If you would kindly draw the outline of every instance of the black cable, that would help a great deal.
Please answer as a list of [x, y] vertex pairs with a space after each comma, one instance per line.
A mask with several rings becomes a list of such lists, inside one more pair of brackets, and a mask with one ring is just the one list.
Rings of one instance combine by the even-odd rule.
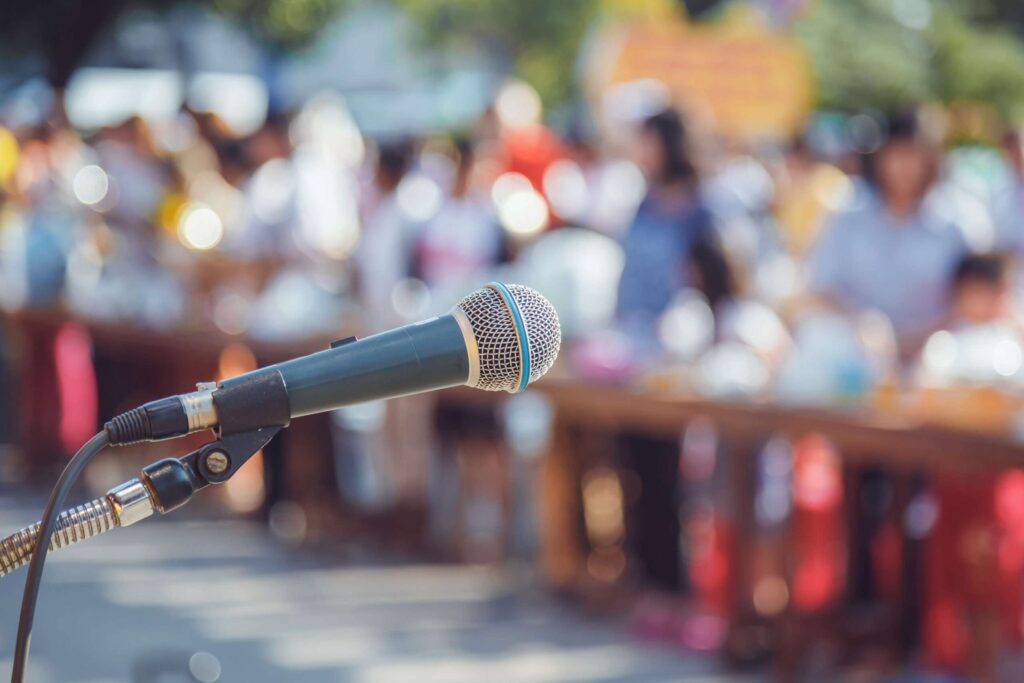
[[26, 670], [33, 622], [45, 560], [48, 552], [50, 539], [54, 532], [59, 515], [75, 482], [88, 464], [109, 442], [107, 432], [102, 430], [81, 447], [65, 468], [53, 489], [46, 508], [43, 514], [28, 570], [23, 593], [12, 671], [11, 683], [22, 683]]

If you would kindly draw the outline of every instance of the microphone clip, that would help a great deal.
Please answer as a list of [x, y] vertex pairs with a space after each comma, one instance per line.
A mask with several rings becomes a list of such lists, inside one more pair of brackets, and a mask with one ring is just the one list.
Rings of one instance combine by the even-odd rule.
[[163, 514], [182, 506], [190, 500], [193, 494], [212, 484], [220, 484], [228, 480], [254, 455], [291, 422], [287, 390], [281, 373], [275, 369], [254, 374], [245, 380], [227, 387], [204, 387], [210, 394], [217, 419], [215, 432], [217, 439], [180, 458], [166, 458], [143, 468], [140, 479], [149, 492], [153, 508]]
[[284, 426], [272, 426], [224, 436], [201, 447], [180, 458], [165, 458], [142, 469], [142, 480], [150, 492], [154, 508], [163, 514], [179, 508], [189, 501], [193, 494], [209, 486], [224, 483], [281, 431]]
[[[119, 527], [130, 526], [159, 512], [165, 514], [182, 506], [190, 500], [194, 493], [210, 485], [226, 481], [281, 430], [283, 426], [272, 426], [229, 435], [207, 444], [181, 458], [166, 458], [144, 468], [141, 475], [110, 490], [105, 496], [62, 513], [58, 519], [59, 533], [53, 537], [52, 549], [63, 548]], [[0, 578], [30, 562], [39, 527], [37, 523], [0, 540]]]

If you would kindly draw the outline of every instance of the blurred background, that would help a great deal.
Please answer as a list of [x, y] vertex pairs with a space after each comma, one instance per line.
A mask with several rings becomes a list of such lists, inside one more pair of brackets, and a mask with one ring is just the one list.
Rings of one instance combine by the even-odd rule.
[[[205, 492], [187, 509], [54, 556], [33, 641], [32, 681], [72, 683], [127, 681], [563, 682], [570, 681], [1021, 681], [1024, 676], [1024, 280], [1016, 266], [1024, 251], [1024, 6], [1014, 0], [228, 0], [176, 2], [53, 0], [0, 6], [0, 522], [5, 535], [35, 520], [60, 467], [108, 417], [154, 398], [446, 311], [464, 295], [493, 279], [532, 285], [552, 300], [563, 322], [562, 356], [548, 377], [519, 396], [456, 389], [300, 419], [225, 485]], [[78, 496], [97, 496], [157, 458], [187, 453], [204, 438], [111, 451], [90, 468]], [[0, 675], [9, 666], [23, 572], [0, 580]]]

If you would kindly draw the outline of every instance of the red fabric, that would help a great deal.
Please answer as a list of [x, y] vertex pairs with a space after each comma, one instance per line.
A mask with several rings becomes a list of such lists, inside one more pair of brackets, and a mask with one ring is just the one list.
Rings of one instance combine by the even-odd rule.
[[928, 658], [932, 664], [948, 667], [962, 667], [969, 655], [971, 619], [981, 616], [998, 617], [1004, 638], [1011, 643], [1020, 644], [1022, 632], [1022, 573], [1024, 569], [1024, 472], [1012, 471], [996, 478], [980, 477], [973, 479], [947, 477], [936, 482], [936, 495], [939, 502], [939, 519], [926, 547], [925, 645]]
[[[512, 130], [506, 133], [501, 142], [506, 172], [520, 173], [528, 179], [535, 190], [544, 196], [543, 181], [545, 172], [556, 161], [570, 157], [569, 150], [555, 133], [540, 124]], [[559, 218], [552, 212], [553, 219], [552, 224], [559, 222]]]
[[26, 361], [22, 367], [21, 380], [21, 389], [23, 396], [21, 416], [23, 436], [27, 456], [34, 461], [54, 456], [60, 449], [57, 426], [57, 414], [59, 403], [55, 364], [53, 360], [56, 331], [50, 328], [31, 327], [27, 331], [25, 337]]
[[795, 608], [804, 611], [816, 611], [828, 605], [839, 595], [845, 581], [842, 471], [837, 453], [829, 442], [819, 435], [810, 435], [794, 443], [794, 472], [793, 493], [794, 507], [792, 525], [794, 535], [795, 567], [792, 582], [792, 598]]
[[[729, 609], [731, 594], [730, 580], [732, 567], [729, 562], [729, 554], [734, 535], [728, 522], [719, 512], [715, 511], [697, 521], [691, 522], [691, 534], [697, 537], [689, 565], [689, 576], [697, 601], [706, 612], [716, 615], [725, 615]], [[694, 533], [693, 524], [698, 524], [701, 528]]]

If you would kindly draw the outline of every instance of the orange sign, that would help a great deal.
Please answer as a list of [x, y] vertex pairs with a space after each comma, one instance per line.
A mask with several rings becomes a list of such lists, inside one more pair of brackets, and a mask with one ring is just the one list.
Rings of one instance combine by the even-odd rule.
[[746, 139], [789, 136], [798, 132], [813, 103], [813, 81], [809, 61], [797, 43], [789, 37], [761, 29], [720, 26], [693, 26], [680, 21], [657, 25], [639, 25], [626, 30], [617, 59], [613, 61], [609, 85], [641, 79], [658, 79], [681, 101], [711, 113], [719, 130], [728, 135]]

